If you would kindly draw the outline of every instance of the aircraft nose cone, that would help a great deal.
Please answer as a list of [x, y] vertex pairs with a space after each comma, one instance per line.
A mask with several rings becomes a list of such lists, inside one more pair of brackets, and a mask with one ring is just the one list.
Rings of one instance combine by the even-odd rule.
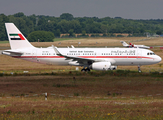
[[162, 60], [163, 59], [159, 56], [157, 56], [156, 60], [157, 62], [161, 62]]

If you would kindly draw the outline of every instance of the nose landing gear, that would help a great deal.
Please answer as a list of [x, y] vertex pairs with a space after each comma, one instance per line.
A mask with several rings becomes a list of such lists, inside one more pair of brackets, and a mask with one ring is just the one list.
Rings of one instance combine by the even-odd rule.
[[138, 72], [141, 73], [142, 72], [140, 68], [140, 65], [138, 65]]

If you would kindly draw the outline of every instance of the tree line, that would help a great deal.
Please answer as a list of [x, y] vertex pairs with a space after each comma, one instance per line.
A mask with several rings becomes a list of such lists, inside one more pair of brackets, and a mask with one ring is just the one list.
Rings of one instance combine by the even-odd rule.
[[[75, 34], [80, 34], [79, 37], [86, 37], [88, 33], [93, 35], [91, 36], [97, 36], [102, 33], [102, 36], [114, 36], [114, 33], [128, 33], [130, 37], [131, 36], [144, 36], [147, 34], [152, 34], [157, 33], [155, 34], [161, 35], [163, 30], [163, 19], [137, 20], [130, 19], [126, 19], [119, 17], [112, 18], [110, 17], [101, 18], [95, 17], [74, 17], [72, 14], [68, 13], [64, 13], [60, 15], [60, 17], [49, 16], [41, 15], [35, 15], [35, 14], [28, 16], [24, 15], [24, 13], [20, 12], [13, 15], [9, 15], [7, 16], [4, 14], [0, 14], [0, 41], [6, 40], [8, 39], [6, 34], [5, 27], [4, 23], [9, 22], [13, 22], [27, 38], [28, 37], [30, 36], [30, 41], [32, 40], [31, 36], [35, 36], [33, 35], [34, 33], [33, 32], [38, 35], [37, 30], [41, 35], [40, 31], [45, 32], [45, 31], [49, 33], [51, 37], [60, 37], [61, 34], [66, 34], [71, 37], [75, 36]], [[46, 32], [45, 35], [49, 35]], [[39, 38], [37, 39], [41, 39], [43, 38]]]

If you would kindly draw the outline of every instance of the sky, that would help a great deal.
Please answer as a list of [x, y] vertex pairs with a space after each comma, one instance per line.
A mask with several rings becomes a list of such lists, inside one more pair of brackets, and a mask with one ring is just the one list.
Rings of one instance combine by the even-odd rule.
[[11, 15], [16, 14], [14, 13], [22, 12], [26, 15], [28, 16], [33, 14], [38, 15], [42, 15], [59, 17], [62, 13], [69, 13], [73, 15], [75, 17], [97, 17], [101, 18], [108, 17], [114, 18], [115, 17], [121, 17], [127, 19], [163, 19], [163, 0], [1, 0], [0, 3], [0, 14]]

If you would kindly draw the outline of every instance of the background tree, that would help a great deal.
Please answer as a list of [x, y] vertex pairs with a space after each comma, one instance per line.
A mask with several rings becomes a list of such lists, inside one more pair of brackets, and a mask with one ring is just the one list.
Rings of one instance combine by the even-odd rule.
[[56, 32], [55, 31], [55, 36], [58, 37], [60, 37], [61, 32], [60, 31], [58, 28]]
[[37, 42], [39, 39], [39, 42], [53, 42], [53, 40], [55, 37], [53, 33], [52, 32], [42, 31], [35, 31], [31, 33], [30, 33], [27, 38], [30, 42]]
[[158, 30], [157, 32], [156, 30], [156, 34], [161, 35], [162, 34], [162, 30]]
[[7, 16], [3, 14], [0, 14], [0, 41], [7, 40], [8, 39], [7, 36], [5, 29], [5, 25], [4, 27], [6, 21], [7, 23], [9, 20]]
[[15, 14], [14, 13], [14, 17], [21, 17], [25, 16], [24, 13], [20, 12]]
[[61, 33], [68, 33], [69, 29], [69, 22], [65, 20], [60, 21], [57, 25], [57, 28], [60, 29]]
[[83, 30], [82, 32], [82, 36], [86, 36], [86, 31]]
[[67, 34], [73, 30], [73, 34], [82, 34], [82, 31], [84, 31], [88, 34], [89, 33], [93, 34], [93, 36], [97, 36], [100, 33], [105, 35], [110, 36], [114, 35], [114, 33], [127, 33], [131, 35], [129, 36], [146, 36], [147, 32], [151, 34], [162, 34], [163, 28], [163, 19], [140, 20], [124, 19], [119, 17], [113, 18], [107, 17], [103, 18], [93, 17], [73, 17], [73, 15], [69, 13], [64, 13], [60, 15], [60, 17], [49, 16], [39, 15], [33, 15], [35, 14], [28, 16], [24, 15], [24, 13], [20, 12], [13, 15], [9, 15], [7, 16], [3, 14], [0, 14], [0, 41], [9, 39], [7, 37], [4, 23], [9, 22], [11, 22], [15, 24], [26, 37], [31, 33], [35, 31], [48, 31], [52, 32], [55, 36], [60, 37], [60, 34]]
[[64, 13], [60, 15], [60, 18], [63, 19], [70, 21], [71, 20], [74, 18], [72, 14], [68, 13]]
[[74, 36], [74, 31], [75, 30], [71, 29], [69, 31], [69, 36], [72, 37]]

